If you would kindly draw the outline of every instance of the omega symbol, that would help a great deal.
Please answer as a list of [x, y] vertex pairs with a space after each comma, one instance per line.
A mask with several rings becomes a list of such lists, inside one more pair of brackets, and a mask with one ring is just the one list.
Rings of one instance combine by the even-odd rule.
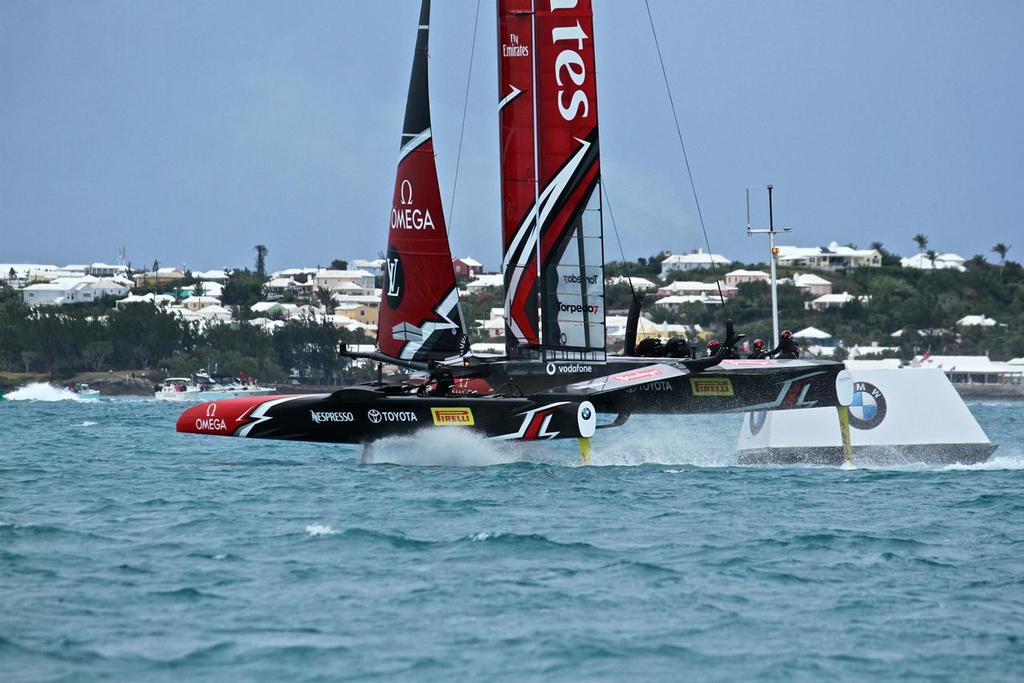
[[407, 179], [403, 179], [400, 189], [400, 199], [402, 205], [411, 205], [413, 201], [413, 188], [411, 182]]

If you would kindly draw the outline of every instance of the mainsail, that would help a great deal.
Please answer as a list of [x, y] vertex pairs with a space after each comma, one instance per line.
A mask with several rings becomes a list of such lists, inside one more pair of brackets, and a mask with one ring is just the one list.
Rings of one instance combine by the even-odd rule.
[[546, 359], [605, 360], [603, 251], [596, 86], [591, 0], [498, 0], [499, 112], [502, 180], [504, 271], [506, 290], [506, 343], [509, 357], [540, 356]]
[[378, 327], [377, 346], [382, 353], [392, 357], [416, 361], [441, 360], [464, 352], [467, 339], [461, 313], [439, 189], [432, 142], [428, 88], [428, 49], [430, 0], [423, 0], [408, 96], [389, 225], [389, 235]]

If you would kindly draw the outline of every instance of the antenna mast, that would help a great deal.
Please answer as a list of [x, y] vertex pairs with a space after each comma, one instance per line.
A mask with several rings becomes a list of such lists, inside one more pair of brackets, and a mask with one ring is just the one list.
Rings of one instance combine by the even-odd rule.
[[775, 244], [775, 237], [778, 232], [788, 233], [792, 231], [791, 227], [784, 227], [776, 230], [774, 226], [773, 206], [772, 197], [773, 185], [769, 184], [767, 188], [769, 201], [769, 228], [752, 228], [750, 218], [749, 187], [746, 191], [747, 205], [747, 237], [757, 234], [768, 234], [770, 251], [769, 255], [773, 334], [773, 349], [779, 345], [779, 321], [777, 287], [777, 273], [776, 260], [779, 251]]

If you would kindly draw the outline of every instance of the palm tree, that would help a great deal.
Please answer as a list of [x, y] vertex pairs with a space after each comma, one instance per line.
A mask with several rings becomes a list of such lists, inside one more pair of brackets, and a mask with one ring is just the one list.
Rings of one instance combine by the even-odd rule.
[[265, 271], [266, 257], [268, 253], [268, 249], [265, 245], [259, 244], [254, 247], [257, 254], [255, 265], [257, 274], [261, 277], [265, 277]]
[[316, 290], [316, 297], [320, 304], [328, 311], [332, 308], [334, 303], [333, 298], [333, 293], [325, 287], [318, 287]]
[[939, 256], [934, 250], [928, 250], [926, 254], [927, 258], [931, 263], [932, 270], [935, 270], [936, 266], [936, 262]]
[[922, 233], [917, 233], [913, 239], [917, 244], [921, 253], [923, 253], [926, 251], [928, 244], [928, 237]]
[[159, 275], [158, 273], [160, 264], [158, 260], [155, 259], [152, 266], [152, 271], [154, 275], [154, 289], [158, 289], [159, 285]]
[[1013, 245], [1008, 246], [1003, 243], [997, 243], [992, 249], [993, 252], [997, 254], [1000, 258], [1000, 266], [1004, 265], [1007, 253], [1012, 246]]
[[869, 245], [870, 249], [878, 251], [881, 253], [883, 250], [883, 243], [880, 241], [874, 241]]

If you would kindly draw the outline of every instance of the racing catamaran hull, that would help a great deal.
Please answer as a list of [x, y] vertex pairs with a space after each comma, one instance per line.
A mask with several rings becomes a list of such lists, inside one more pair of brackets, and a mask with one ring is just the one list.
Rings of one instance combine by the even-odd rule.
[[176, 431], [208, 435], [356, 444], [363, 444], [389, 437], [410, 435], [425, 427], [446, 429], [455, 428], [470, 429], [499, 440], [541, 440], [591, 437], [596, 429], [597, 413], [590, 401], [555, 400], [545, 401], [505, 397], [452, 397], [388, 396], [383, 389], [366, 386], [340, 390], [332, 394], [294, 395], [229, 399], [202, 404], [185, 411], [178, 419]]

